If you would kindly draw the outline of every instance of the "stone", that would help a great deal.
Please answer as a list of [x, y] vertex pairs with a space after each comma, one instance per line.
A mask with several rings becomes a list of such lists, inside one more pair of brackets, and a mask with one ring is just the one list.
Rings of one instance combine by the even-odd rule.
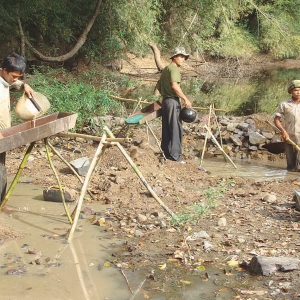
[[205, 251], [209, 251], [212, 246], [212, 244], [211, 243], [207, 241], [203, 241], [203, 247]]
[[266, 131], [262, 131], [262, 135], [268, 139], [272, 139], [274, 136], [275, 135], [271, 133]]
[[276, 199], [276, 195], [272, 194], [268, 194], [263, 197], [263, 201], [270, 203], [272, 203], [276, 202], [277, 198]]
[[237, 127], [237, 128], [243, 130], [241, 131], [246, 131], [248, 129], [249, 125], [249, 124], [245, 122], [242, 122], [238, 124]]
[[137, 220], [142, 223], [143, 223], [147, 221], [147, 217], [145, 215], [139, 214], [138, 213]]
[[229, 123], [226, 128], [227, 131], [233, 132], [236, 128], [238, 124], [239, 123]]
[[[59, 188], [57, 188], [51, 187], [51, 188], [43, 190], [43, 197], [45, 201], [58, 202], [62, 202], [62, 198], [61, 193]], [[66, 202], [72, 202], [76, 199], [73, 198], [72, 192], [68, 189], [63, 188], [63, 194]]]
[[227, 225], [227, 221], [226, 218], [223, 217], [219, 219], [218, 222], [218, 226], [223, 227], [225, 227]]
[[240, 136], [238, 135], [233, 135], [231, 136], [230, 137], [230, 138], [234, 145], [239, 146], [243, 145], [242, 144], [241, 139], [240, 141]]
[[249, 272], [255, 274], [263, 274], [261, 275], [267, 276], [271, 275], [273, 272], [278, 271], [285, 272], [289, 271], [298, 270], [300, 269], [300, 260], [295, 258], [285, 257], [272, 257], [254, 256], [251, 260], [249, 264]]
[[74, 160], [70, 162], [71, 165], [76, 171], [79, 175], [86, 175], [89, 169], [90, 165], [89, 158], [85, 157], [81, 157], [81, 158]]
[[142, 231], [138, 230], [136, 230], [135, 233], [135, 237], [142, 237], [144, 235]]
[[253, 145], [257, 145], [265, 143], [266, 139], [266, 137], [265, 137], [259, 133], [257, 132], [253, 132], [249, 134], [249, 142]]
[[300, 211], [300, 191], [294, 191], [294, 193], [293, 200], [295, 201], [296, 209], [296, 210]]

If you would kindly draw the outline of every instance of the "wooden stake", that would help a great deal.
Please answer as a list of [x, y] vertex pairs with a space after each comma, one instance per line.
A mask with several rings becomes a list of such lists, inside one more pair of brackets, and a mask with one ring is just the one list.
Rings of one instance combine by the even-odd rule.
[[[207, 140], [208, 136], [208, 132], [206, 132], [204, 144], [201, 156], [200, 165], [201, 166], [202, 166], [204, 155], [206, 148]], [[210, 127], [210, 121], [212, 110], [212, 105], [210, 105], [210, 109], [208, 119], [207, 125]]]
[[1, 203], [0, 208], [0, 213], [9, 199], [9, 198], [13, 191], [16, 185], [17, 184], [25, 166], [29, 156], [34, 146], [35, 142], [32, 142], [28, 148], [25, 155], [24, 155], [23, 159], [15, 176], [4, 198]]
[[[118, 143], [116, 145], [125, 157], [130, 164], [131, 166], [142, 182], [151, 194], [153, 197], [176, 221], [178, 221], [176, 216], [164, 203], [157, 195], [147, 182], [146, 180], [141, 173], [130, 157], [126, 152], [124, 148]], [[114, 137], [112, 132], [105, 126], [104, 129], [108, 136], [113, 138]]]
[[[223, 150], [223, 148], [222, 137], [220, 128], [219, 123], [217, 119], [217, 117], [215, 113], [214, 103], [213, 106], [213, 112], [215, 119], [215, 120], [217, 127], [220, 138], [220, 144]], [[226, 155], [225, 157], [224, 153], [223, 151], [223, 155], [225, 162], [226, 160]]]
[[[110, 97], [116, 100], [122, 101], [125, 102], [138, 102], [139, 100], [132, 99], [128, 99], [115, 96], [111, 95], [110, 96]], [[201, 107], [193, 107], [193, 109], [200, 110], [208, 110], [211, 108], [207, 107], [209, 108]], [[150, 104], [153, 102], [144, 101], [140, 101], [141, 104]], [[215, 109], [215, 111], [227, 112], [227, 110], [221, 109]]]
[[45, 138], [44, 140], [46, 151], [47, 157], [54, 174], [55, 174], [59, 188], [62, 199], [63, 205], [67, 216], [70, 223], [71, 224], [73, 222], [68, 210], [65, 199], [64, 194], [64, 193], [59, 177], [53, 164], [51, 158], [48, 147], [49, 146], [48, 142], [48, 138]]
[[294, 146], [296, 150], [300, 152], [300, 147], [290, 139], [285, 140], [292, 145], [293, 145], [293, 148]]
[[[63, 136], [76, 138], [77, 137], [81, 138], [88, 139], [100, 142], [101, 141], [101, 137], [89, 135], [76, 133], [66, 132], [62, 132], [55, 135], [58, 136]], [[132, 139], [130, 138], [108, 138], [107, 137], [106, 142], [121, 142], [119, 143], [128, 142], [132, 142]]]
[[237, 167], [231, 159], [226, 153], [222, 147], [220, 145], [210, 130], [207, 126], [206, 124], [205, 126], [204, 126], [209, 133], [210, 133], [211, 137], [214, 142], [224, 154], [236, 169], [237, 169]]
[[[63, 162], [67, 165], [76, 177], [77, 177], [81, 184], [83, 184], [83, 180], [72, 166], [72, 165], [68, 164], [70, 163], [64, 159], [60, 154], [53, 146], [49, 141], [48, 139], [48, 145], [51, 149], [62, 161]], [[93, 200], [94, 198], [94, 197], [92, 193], [88, 190], [87, 191], [91, 197]]]
[[80, 213], [84, 198], [85, 193], [87, 189], [89, 182], [89, 181], [96, 166], [99, 160], [99, 158], [102, 154], [103, 147], [105, 147], [103, 143], [106, 139], [106, 134], [104, 133], [97, 149], [94, 156], [85, 178], [84, 183], [82, 187], [80, 197], [77, 204], [76, 211], [75, 211], [73, 223], [69, 233], [68, 240], [69, 241], [71, 241], [73, 237], [76, 228]]

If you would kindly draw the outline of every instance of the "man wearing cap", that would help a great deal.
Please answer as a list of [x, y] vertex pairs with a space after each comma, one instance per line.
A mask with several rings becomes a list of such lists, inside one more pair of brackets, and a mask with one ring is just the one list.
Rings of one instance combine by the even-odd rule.
[[[289, 139], [298, 145], [300, 145], [300, 80], [293, 80], [288, 88], [288, 93], [292, 95], [288, 100], [281, 102], [277, 109], [274, 120], [274, 123], [279, 130], [281, 131], [282, 137], [285, 141]], [[285, 144], [285, 148], [287, 165], [287, 170], [299, 172], [300, 170], [300, 157], [299, 153], [290, 143], [286, 142]]]
[[191, 103], [181, 89], [180, 85], [181, 79], [179, 68], [189, 56], [186, 52], [184, 46], [175, 48], [171, 57], [171, 63], [163, 69], [161, 76], [157, 83], [156, 87], [162, 96], [163, 97], [162, 104], [162, 136], [161, 147], [167, 159], [183, 163], [182, 154], [182, 135], [183, 133], [181, 120], [179, 116], [181, 109], [180, 99], [182, 99], [184, 106], [191, 109]]

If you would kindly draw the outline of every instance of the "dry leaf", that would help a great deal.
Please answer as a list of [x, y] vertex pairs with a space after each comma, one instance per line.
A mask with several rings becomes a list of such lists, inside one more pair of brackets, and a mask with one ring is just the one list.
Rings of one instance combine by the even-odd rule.
[[192, 283], [190, 281], [180, 280], [180, 282], [186, 285], [190, 285]]
[[253, 291], [245, 290], [241, 290], [240, 293], [244, 295], [263, 295], [269, 293], [266, 291]]

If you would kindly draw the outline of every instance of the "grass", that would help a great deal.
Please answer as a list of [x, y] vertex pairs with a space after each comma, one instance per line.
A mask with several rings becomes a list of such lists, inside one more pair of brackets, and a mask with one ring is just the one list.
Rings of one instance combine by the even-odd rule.
[[218, 206], [218, 199], [223, 198], [223, 192], [227, 191], [229, 185], [233, 183], [232, 181], [221, 180], [218, 187], [210, 187], [204, 191], [204, 198], [188, 207], [183, 211], [175, 215], [175, 219], [174, 217], [171, 221], [171, 225], [177, 225], [184, 226], [188, 224], [192, 225], [196, 225], [201, 218], [202, 217], [210, 213], [211, 213], [211, 208]]
[[84, 127], [93, 123], [96, 118], [107, 115], [120, 116], [125, 116], [125, 111], [124, 107], [120, 102], [116, 101], [110, 97], [111, 94], [115, 95], [118, 94], [117, 89], [128, 87], [135, 84], [121, 75], [120, 76], [107, 72], [97, 72], [93, 69], [75, 77], [71, 74], [62, 69], [55, 70], [50, 68], [44, 68], [40, 69], [35, 69], [30, 84], [35, 90], [45, 95], [49, 100], [51, 107], [48, 113], [57, 112], [64, 112], [77, 113], [78, 115], [76, 126], [74, 130], [79, 131]]

